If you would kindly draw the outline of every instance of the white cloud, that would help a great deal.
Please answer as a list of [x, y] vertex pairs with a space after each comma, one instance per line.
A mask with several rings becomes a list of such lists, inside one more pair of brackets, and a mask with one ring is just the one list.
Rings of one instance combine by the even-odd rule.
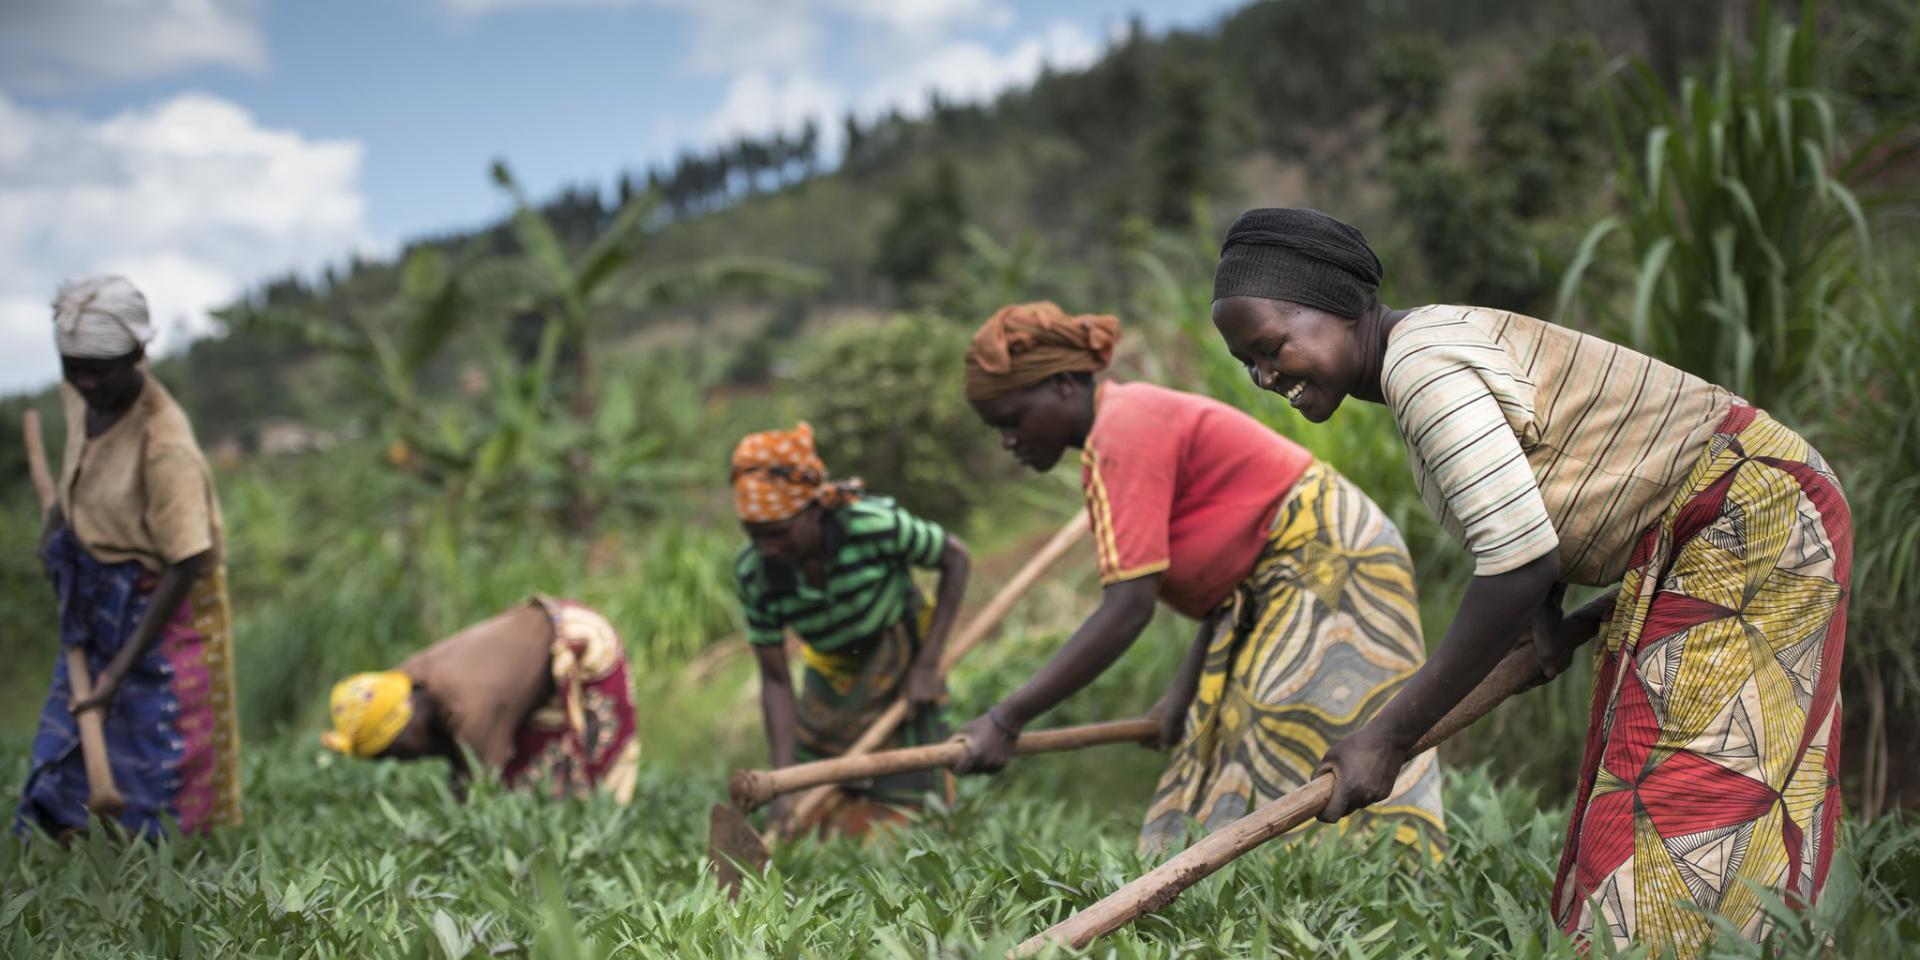
[[637, 3], [644, 0], [439, 0], [441, 6], [452, 12], [463, 15], [479, 16], [507, 9], [522, 8], [569, 6], [625, 6]]
[[692, 19], [693, 34], [687, 65], [698, 72], [724, 74], [752, 71], [786, 72], [808, 68], [819, 57], [827, 30], [817, 3], [810, 0], [778, 0], [770, 3], [763, 0], [653, 0], [660, 5], [680, 11]]
[[938, 36], [956, 27], [973, 26], [1005, 27], [1012, 22], [1014, 14], [1010, 6], [997, 0], [833, 0], [833, 6], [854, 18], [886, 24], [903, 33], [925, 37]]
[[209, 327], [208, 310], [231, 301], [249, 285], [286, 270], [306, 270], [355, 250], [371, 249], [360, 185], [362, 146], [351, 140], [310, 140], [295, 132], [261, 127], [247, 111], [219, 97], [190, 94], [93, 122], [69, 115], [24, 108], [0, 94], [0, 261], [9, 267], [0, 277], [0, 393], [36, 387], [57, 377], [47, 303], [63, 277], [90, 272], [122, 272], [145, 292], [161, 335], [155, 349], [164, 350]]
[[1005, 89], [1033, 82], [1045, 66], [1066, 69], [1087, 65], [1097, 58], [1101, 48], [1081, 27], [1061, 21], [1039, 36], [1025, 38], [1008, 50], [996, 53], [978, 40], [949, 41], [891, 74], [878, 79], [861, 98], [860, 113], [871, 114], [896, 106], [911, 114], [926, 110], [935, 91], [950, 102], [986, 102]]
[[791, 131], [803, 126], [807, 119], [814, 118], [826, 126], [846, 101], [844, 91], [807, 71], [798, 71], [777, 79], [763, 71], [750, 71], [733, 77], [720, 107], [712, 116], [706, 132], [712, 138], [724, 140], [746, 134], [758, 134], [773, 130]]
[[0, 88], [39, 93], [54, 93], [104, 84], [143, 80], [201, 66], [227, 66], [255, 72], [265, 67], [266, 47], [260, 27], [259, 0], [8, 0], [0, 3]]
[[[749, 27], [784, 22], [796, 17], [810, 18], [833, 12], [857, 21], [884, 24], [900, 31], [930, 33], [961, 25], [1005, 26], [1013, 20], [1013, 9], [1001, 0], [439, 0], [441, 6], [456, 14], [475, 16], [516, 8], [572, 6], [622, 6], [643, 3], [683, 11], [705, 19]], [[753, 37], [742, 35], [732, 39], [751, 42]]]
[[719, 139], [778, 130], [795, 130], [811, 117], [821, 125], [824, 150], [830, 155], [838, 151], [842, 134], [840, 118], [849, 111], [868, 118], [896, 109], [910, 116], [926, 113], [936, 92], [948, 102], [985, 102], [1009, 88], [1033, 82], [1045, 67], [1068, 69], [1087, 65], [1099, 57], [1101, 46], [1078, 25], [1061, 21], [998, 52], [984, 42], [972, 39], [909, 43], [896, 49], [855, 94], [841, 84], [821, 78], [821, 70], [810, 62], [788, 70], [746, 69], [733, 72], [725, 95], [703, 131], [708, 137]]
[[[1014, 22], [1014, 9], [1007, 0], [439, 0], [446, 9], [468, 16], [517, 7], [643, 3], [685, 14], [692, 30], [685, 65], [694, 72], [728, 78], [720, 104], [695, 133], [703, 139], [799, 128], [809, 117], [820, 122], [828, 150], [837, 149], [840, 116], [849, 110], [868, 116], [896, 108], [912, 114], [924, 111], [934, 90], [949, 100], [979, 101], [1037, 77], [1044, 63], [1064, 68], [1086, 64], [1098, 56], [1099, 45], [1079, 27], [1064, 21], [999, 51], [980, 39], [958, 39], [959, 32], [1001, 33]], [[826, 79], [848, 64], [826, 60], [829, 56], [856, 61], [865, 75], [850, 93], [844, 80]]]

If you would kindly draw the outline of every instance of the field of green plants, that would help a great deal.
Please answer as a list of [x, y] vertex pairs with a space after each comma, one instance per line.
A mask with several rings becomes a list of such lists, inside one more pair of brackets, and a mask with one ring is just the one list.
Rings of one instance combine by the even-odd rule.
[[[99, 833], [73, 846], [0, 838], [0, 956], [573, 957], [962, 957], [995, 955], [1150, 867], [1132, 841], [1162, 758], [1133, 746], [1021, 762], [887, 841], [790, 844], [731, 902], [705, 873], [707, 813], [731, 768], [765, 763], [755, 683], [729, 579], [740, 537], [724, 488], [726, 454], [740, 433], [810, 418], [830, 466], [951, 525], [976, 557], [970, 602], [980, 604], [1080, 502], [1074, 470], [1017, 475], [959, 396], [960, 356], [973, 325], [1000, 303], [1042, 297], [1124, 318], [1116, 374], [1210, 394], [1249, 411], [1352, 477], [1392, 514], [1413, 548], [1428, 638], [1440, 636], [1470, 568], [1418, 501], [1390, 415], [1359, 403], [1315, 427], [1253, 389], [1211, 331], [1209, 279], [1225, 217], [1270, 197], [1260, 166], [1285, 160], [1311, 203], [1363, 224], [1388, 266], [1388, 303], [1472, 300], [1536, 313], [1623, 341], [1740, 391], [1814, 439], [1846, 484], [1859, 536], [1844, 680], [1846, 843], [1818, 909], [1778, 914], [1772, 941], [1718, 943], [1714, 956], [1902, 957], [1920, 937], [1920, 426], [1920, 241], [1920, 3], [1856, 0], [1794, 18], [1746, 3], [1721, 42], [1671, 42], [1685, 4], [1473, 2], [1449, 20], [1419, 4], [1266, 1], [1237, 12], [1215, 33], [1128, 37], [1088, 71], [1053, 76], [996, 104], [877, 124], [843, 165], [773, 193], [696, 203], [636, 194], [614, 210], [531, 202], [502, 165], [491, 173], [517, 214], [479, 234], [418, 244], [394, 262], [361, 264], [319, 289], [279, 283], [228, 312], [229, 333], [155, 366], [194, 416], [203, 441], [252, 429], [245, 417], [290, 416], [331, 432], [331, 447], [289, 455], [239, 454], [215, 467], [230, 540], [248, 823], [209, 837], [128, 846]], [[1589, 703], [1590, 667], [1581, 663], [1447, 744], [1449, 851], [1437, 866], [1355, 836], [1265, 848], [1086, 953], [1104, 957], [1575, 957], [1546, 915]], [[483, 786], [458, 804], [435, 767], [344, 761], [316, 745], [334, 679], [378, 667], [537, 590], [591, 603], [621, 629], [635, 666], [644, 773], [632, 805], [541, 802]], [[29, 403], [61, 424], [46, 395], [0, 401], [0, 697], [0, 796], [17, 796], [53, 650], [14, 424]], [[982, 710], [1041, 664], [1097, 599], [1090, 556], [1077, 556], [1032, 592], [950, 682], [956, 722]], [[1137, 716], [1164, 691], [1190, 629], [1164, 611], [1118, 667], [1039, 723], [1049, 726]], [[1312, 57], [1286, 66], [1261, 55], [1261, 33], [1314, 39]], [[1644, 17], [1649, 44], [1606, 29]], [[1124, 131], [1122, 149], [1093, 149], [1108, 130]], [[1333, 80], [1349, 103], [1314, 99]], [[749, 257], [716, 244], [745, 235]]]
[[[254, 750], [248, 766], [249, 824], [210, 838], [129, 847], [99, 837], [70, 850], [0, 846], [0, 954], [13, 957], [544, 957], [991, 957], [1150, 866], [1131, 844], [1149, 781], [1131, 783], [1132, 802], [1099, 806], [1059, 767], [965, 790], [953, 809], [933, 811], [912, 831], [865, 849], [846, 840], [781, 848], [771, 870], [730, 903], [704, 871], [706, 806], [722, 791], [718, 774], [650, 766], [631, 805], [548, 803], [487, 790], [458, 805], [430, 772], [391, 765], [332, 763], [305, 742]], [[1095, 946], [1090, 955], [1122, 957], [1575, 957], [1572, 947], [1552, 936], [1545, 910], [1564, 814], [1534, 794], [1469, 770], [1449, 781], [1450, 851], [1444, 864], [1423, 871], [1390, 848], [1335, 837], [1256, 854], [1209, 879], [1163, 912]], [[1894, 957], [1906, 954], [1920, 930], [1911, 892], [1920, 881], [1920, 830], [1886, 821], [1851, 829], [1821, 908], [1807, 917], [1786, 913], [1768, 957]], [[1714, 956], [1761, 956], [1761, 947], [1727, 942]]]

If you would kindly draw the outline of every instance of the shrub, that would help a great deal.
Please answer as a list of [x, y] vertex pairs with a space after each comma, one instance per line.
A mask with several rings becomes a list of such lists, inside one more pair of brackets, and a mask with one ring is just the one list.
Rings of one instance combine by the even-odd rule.
[[878, 326], [852, 325], [831, 331], [798, 363], [793, 396], [797, 414], [813, 424], [823, 459], [835, 476], [861, 476], [873, 492], [897, 498], [908, 510], [949, 525], [957, 525], [982, 496], [988, 479], [1007, 468], [996, 455], [997, 436], [980, 422], [962, 396], [962, 368], [970, 331], [958, 324], [926, 315], [908, 315]]

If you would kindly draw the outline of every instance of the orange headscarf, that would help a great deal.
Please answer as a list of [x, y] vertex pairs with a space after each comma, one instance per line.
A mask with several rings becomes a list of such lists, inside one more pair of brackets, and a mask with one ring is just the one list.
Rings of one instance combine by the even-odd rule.
[[1108, 367], [1119, 336], [1119, 320], [1108, 315], [1069, 315], [1050, 301], [1003, 306], [975, 333], [965, 359], [965, 390], [968, 401], [990, 400], [1061, 373], [1098, 371]]
[[731, 459], [731, 480], [738, 516], [744, 522], [773, 522], [792, 518], [816, 500], [830, 507], [858, 498], [860, 492], [859, 481], [829, 482], [823, 460], [817, 455], [811, 426], [803, 420], [791, 431], [768, 431], [750, 434], [738, 443]]

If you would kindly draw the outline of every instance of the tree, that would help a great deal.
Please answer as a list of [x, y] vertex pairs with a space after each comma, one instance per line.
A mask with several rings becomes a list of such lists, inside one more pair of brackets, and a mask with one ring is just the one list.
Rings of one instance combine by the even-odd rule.
[[1374, 56], [1374, 85], [1387, 109], [1383, 127], [1386, 144], [1385, 178], [1393, 191], [1395, 217], [1410, 230], [1425, 274], [1424, 296], [1442, 302], [1467, 302], [1524, 310], [1546, 293], [1545, 279], [1522, 227], [1487, 178], [1449, 159], [1447, 135], [1436, 118], [1447, 87], [1446, 61], [1435, 37], [1400, 36], [1383, 45]]
[[1147, 148], [1151, 218], [1158, 226], [1184, 225], [1190, 217], [1194, 197], [1207, 194], [1217, 185], [1219, 161], [1213, 74], [1204, 62], [1169, 61], [1160, 68], [1156, 86], [1158, 120], [1150, 134]]
[[820, 129], [816, 119], [809, 117], [805, 122], [796, 147], [797, 155], [804, 177], [811, 178], [817, 174], [819, 167], [819, 143]]
[[909, 185], [897, 196], [893, 218], [883, 233], [875, 269], [891, 282], [896, 296], [903, 299], [918, 296], [918, 288], [938, 275], [943, 259], [963, 249], [961, 232], [967, 221], [966, 206], [955, 165], [944, 156], [936, 162], [927, 180]]
[[1510, 212], [1525, 219], [1542, 216], [1582, 193], [1580, 188], [1596, 166], [1591, 159], [1603, 149], [1603, 134], [1591, 120], [1598, 106], [1592, 77], [1599, 50], [1590, 35], [1556, 39], [1530, 56], [1518, 81], [1488, 92], [1476, 107], [1480, 139], [1475, 151], [1476, 163], [1503, 192]]
[[843, 167], [857, 171], [865, 159], [866, 135], [857, 117], [849, 112], [843, 120], [845, 142], [843, 149]]

